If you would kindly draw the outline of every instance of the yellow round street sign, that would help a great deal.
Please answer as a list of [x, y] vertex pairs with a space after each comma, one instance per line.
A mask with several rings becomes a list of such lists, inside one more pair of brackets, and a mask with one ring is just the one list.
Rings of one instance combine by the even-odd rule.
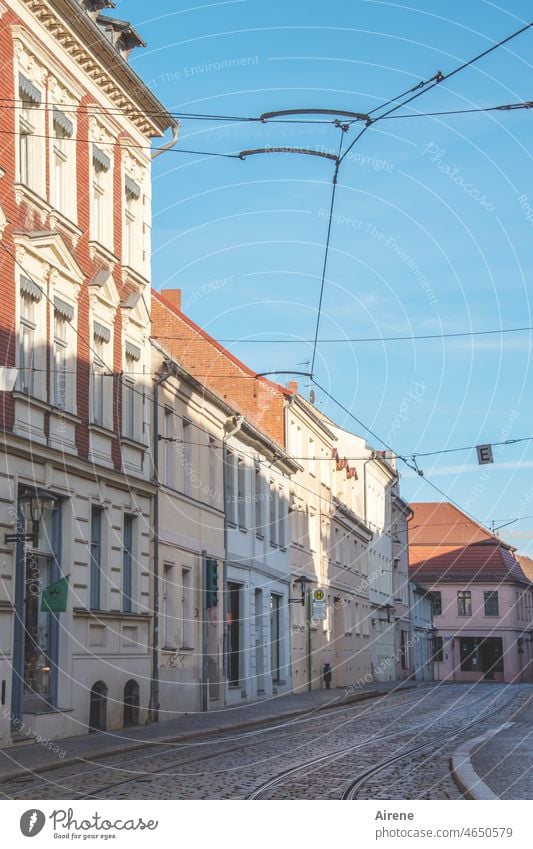
[[313, 593], [313, 599], [316, 601], [323, 601], [325, 598], [325, 593], [323, 589], [315, 589]]

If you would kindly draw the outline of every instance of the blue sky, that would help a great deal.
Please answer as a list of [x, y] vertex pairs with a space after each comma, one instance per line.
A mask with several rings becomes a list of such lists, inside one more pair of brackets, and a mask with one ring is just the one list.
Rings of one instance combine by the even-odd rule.
[[[340, 170], [320, 333], [321, 338], [362, 338], [531, 326], [530, 281], [533, 258], [533, 192], [530, 148], [532, 113], [525, 111], [383, 121], [366, 132]], [[442, 16], [432, 1], [342, 0], [336, 4], [247, 0], [202, 4], [121, 0], [115, 13], [132, 21], [149, 45], [132, 56], [133, 66], [170, 110], [251, 117], [277, 109], [316, 107], [366, 112], [440, 70], [446, 73], [528, 21], [528, 2], [516, 0], [499, 5], [485, 0], [447, 3]], [[277, 369], [307, 370], [314, 338], [333, 164], [324, 158], [283, 155], [255, 156], [245, 160], [171, 154], [156, 159], [154, 171], [153, 277], [155, 288], [180, 287], [188, 314], [217, 338], [243, 340], [227, 346], [259, 372]], [[401, 454], [441, 450], [532, 435], [531, 405], [530, 333], [435, 341], [319, 344], [315, 372], [318, 382]], [[495, 465], [478, 467], [474, 452], [451, 453], [417, 460], [428, 477], [481, 521], [520, 519], [501, 534], [522, 551], [533, 551], [533, 441], [497, 449]], [[533, 98], [533, 29], [420, 98], [402, 114], [521, 102]], [[339, 130], [329, 125], [266, 124], [183, 120], [178, 147], [227, 153], [263, 146], [303, 146], [335, 151], [339, 143]], [[404, 468], [402, 490], [408, 500], [439, 500], [440, 496], [420, 477]], [[317, 404], [342, 425], [362, 430], [318, 391]], [[283, 340], [283, 344], [258, 344], [260, 338]], [[354, 137], [354, 128], [345, 136], [345, 147]]]

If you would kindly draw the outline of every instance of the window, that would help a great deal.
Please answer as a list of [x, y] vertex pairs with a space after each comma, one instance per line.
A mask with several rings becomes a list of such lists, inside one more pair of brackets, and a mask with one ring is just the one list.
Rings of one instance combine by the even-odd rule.
[[133, 534], [135, 517], [125, 514], [124, 516], [123, 539], [123, 577], [122, 575], [123, 604], [122, 608], [124, 612], [132, 612], [133, 572]]
[[129, 266], [135, 266], [135, 261], [137, 257], [139, 218], [139, 200], [141, 193], [140, 186], [133, 180], [126, 175], [125, 182], [124, 207], [124, 225], [123, 264]]
[[53, 114], [53, 141], [52, 182], [52, 197], [55, 208], [62, 212], [66, 212], [68, 193], [72, 187], [68, 185], [69, 169], [69, 140], [73, 135], [74, 128], [72, 123], [63, 112], [54, 107]]
[[409, 669], [409, 653], [408, 632], [404, 630], [400, 630], [400, 646], [401, 668], [404, 669]]
[[482, 673], [485, 679], [489, 680], [493, 678], [494, 672], [504, 672], [503, 655], [503, 642], [501, 638], [466, 637], [459, 640], [460, 646], [460, 661], [461, 671]]
[[260, 468], [255, 468], [254, 473], [254, 499], [255, 521], [255, 525], [256, 535], [262, 539], [264, 535], [263, 520], [262, 489], [262, 480]]
[[18, 176], [19, 182], [36, 191], [40, 188], [44, 174], [42, 170], [43, 162], [40, 154], [43, 140], [39, 137], [42, 133], [40, 110], [42, 99], [41, 91], [34, 86], [32, 82], [23, 75], [19, 73], [19, 97], [21, 102], [19, 117], [19, 172]]
[[125, 366], [122, 384], [122, 425], [123, 435], [127, 438], [134, 440], [139, 438], [138, 416], [137, 412], [139, 405], [140, 393], [136, 386], [136, 374], [140, 369], [141, 351], [139, 348], [127, 341], [125, 347]]
[[270, 543], [272, 546], [276, 546], [278, 542], [277, 533], [277, 488], [275, 482], [271, 479], [269, 486], [269, 529]]
[[111, 335], [109, 330], [97, 322], [93, 322], [93, 360], [92, 383], [92, 410], [93, 422], [98, 425], [104, 426], [107, 421], [108, 415], [106, 408], [107, 393], [106, 384], [108, 371], [106, 363]]
[[192, 590], [191, 579], [191, 570], [188, 568], [182, 568], [181, 620], [182, 626], [181, 647], [188, 648], [193, 648], [194, 644], [193, 633], [194, 633], [193, 624]]
[[433, 661], [440, 663], [444, 661], [443, 650], [443, 637], [433, 637]]
[[[35, 310], [36, 298], [28, 291], [24, 291], [21, 285], [20, 314], [19, 348], [18, 363], [19, 372], [17, 389], [30, 395], [35, 395], [35, 359], [36, 337], [36, 321]], [[27, 284], [32, 284], [28, 279]]]
[[484, 616], [492, 616], [496, 617], [499, 616], [499, 610], [498, 591], [484, 591]]
[[91, 511], [90, 544], [90, 608], [93, 610], [100, 610], [102, 606], [101, 603], [101, 562], [102, 540], [102, 519], [103, 509], [97, 506], [92, 506]]
[[52, 378], [51, 382], [52, 392], [52, 404], [61, 409], [67, 409], [67, 377], [68, 355], [68, 342], [69, 322], [74, 318], [74, 309], [62, 299], [55, 297], [54, 302], [54, 335], [52, 357]]
[[110, 218], [110, 202], [111, 188], [110, 179], [111, 159], [105, 152], [93, 144], [93, 164], [92, 173], [93, 177], [92, 198], [91, 238], [103, 244], [112, 244], [112, 230]]
[[164, 483], [171, 488], [176, 488], [176, 448], [174, 440], [175, 438], [175, 418], [174, 411], [169, 408], [165, 408], [164, 415], [163, 427], [164, 475]]
[[173, 649], [177, 649], [178, 635], [176, 634], [177, 626], [175, 613], [174, 600], [177, 589], [175, 585], [175, 564], [165, 563], [163, 573], [162, 600], [161, 598], [162, 610], [162, 630], [163, 648]]
[[234, 525], [236, 521], [236, 508], [235, 481], [235, 455], [230, 451], [226, 451], [226, 479], [225, 483], [226, 495], [226, 515], [228, 523]]
[[440, 591], [432, 592], [432, 610], [433, 616], [438, 616], [442, 615], [442, 595]]
[[278, 543], [280, 548], [284, 549], [286, 546], [286, 514], [285, 507], [286, 503], [283, 485], [280, 485], [278, 491]]
[[182, 476], [182, 492], [186, 495], [191, 495], [191, 489], [193, 473], [192, 460], [192, 428], [191, 423], [187, 420], [183, 418], [182, 427], [182, 439], [181, 450], [182, 466], [181, 470]]
[[315, 444], [314, 440], [310, 438], [308, 444], [308, 469], [310, 474], [314, 476], [316, 475], [316, 467], [315, 448]]
[[461, 616], [471, 616], [472, 614], [471, 591], [457, 591], [458, 615]]
[[247, 526], [246, 515], [246, 494], [247, 490], [246, 483], [246, 466], [244, 458], [238, 458], [238, 520], [239, 528], [245, 530]]
[[208, 459], [209, 485], [208, 502], [212, 505], [218, 506], [219, 501], [217, 489], [217, 447], [215, 437], [209, 437], [208, 444]]
[[318, 529], [317, 518], [317, 514], [314, 512], [309, 512], [309, 547], [311, 551], [315, 551], [317, 548], [317, 533]]
[[281, 678], [281, 643], [282, 639], [281, 622], [281, 610], [282, 596], [275, 594], [271, 594], [270, 599], [270, 621], [271, 643], [271, 671], [273, 682], [279, 682]]

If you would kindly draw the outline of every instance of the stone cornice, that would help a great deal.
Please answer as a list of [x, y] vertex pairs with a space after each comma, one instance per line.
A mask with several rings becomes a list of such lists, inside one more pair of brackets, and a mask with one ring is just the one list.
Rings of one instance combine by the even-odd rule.
[[71, 57], [83, 71], [124, 115], [130, 121], [147, 137], [160, 136], [169, 128], [177, 125], [161, 104], [117, 50], [110, 44], [96, 25], [75, 0], [22, 0], [23, 3], [52, 37]]

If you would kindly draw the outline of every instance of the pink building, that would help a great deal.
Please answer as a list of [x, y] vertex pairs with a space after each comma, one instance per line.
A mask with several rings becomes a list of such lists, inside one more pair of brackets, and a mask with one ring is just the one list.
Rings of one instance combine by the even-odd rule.
[[468, 681], [487, 680], [514, 683], [533, 682], [533, 584], [523, 571], [513, 548], [483, 528], [450, 503], [414, 503], [409, 529], [410, 576], [433, 593], [435, 679], [441, 680]]

